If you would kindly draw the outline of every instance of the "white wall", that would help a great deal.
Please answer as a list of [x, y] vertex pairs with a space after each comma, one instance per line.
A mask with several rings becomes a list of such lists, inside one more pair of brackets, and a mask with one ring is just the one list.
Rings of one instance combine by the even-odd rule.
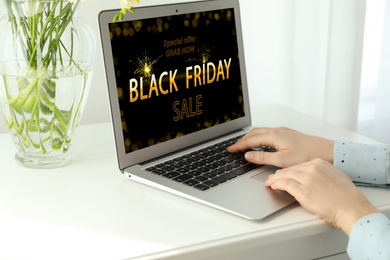
[[[288, 79], [281, 76], [287, 65], [286, 59], [288, 50], [283, 43], [289, 35], [288, 28], [286, 25], [286, 11], [289, 6], [290, 0], [240, 0], [245, 47], [245, 52], [247, 67], [247, 73], [251, 96], [250, 97], [251, 105], [262, 102], [266, 104], [273, 103], [279, 103], [277, 87], [288, 84]], [[85, 2], [81, 4], [79, 11], [80, 15], [93, 26], [97, 39], [97, 49], [94, 74], [90, 93], [81, 124], [86, 124], [110, 121], [110, 117], [102, 57], [98, 28], [97, 18], [100, 11], [106, 9], [120, 8], [119, 0], [98, 0], [95, 2]], [[141, 5], [160, 4], [182, 2], [182, 0], [141, 0]], [[7, 130], [4, 119], [1, 114], [0, 119], [0, 133], [5, 133]], [[0, 1], [0, 13], [4, 14], [3, 1]]]

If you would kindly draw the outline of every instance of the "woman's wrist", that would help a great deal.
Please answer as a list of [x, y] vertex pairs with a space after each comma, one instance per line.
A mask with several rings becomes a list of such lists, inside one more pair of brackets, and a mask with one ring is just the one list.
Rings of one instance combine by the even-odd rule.
[[327, 148], [326, 151], [327, 151], [324, 159], [325, 160], [333, 164], [334, 158], [334, 140], [328, 140]]
[[341, 217], [339, 221], [338, 221], [340, 229], [349, 236], [350, 236], [351, 231], [356, 222], [357, 222], [362, 218], [369, 215], [381, 212], [376, 208], [365, 198], [363, 194], [359, 191], [359, 196], [360, 197], [355, 200], [351, 201], [351, 203], [348, 207], [344, 207], [345, 210], [339, 214]]

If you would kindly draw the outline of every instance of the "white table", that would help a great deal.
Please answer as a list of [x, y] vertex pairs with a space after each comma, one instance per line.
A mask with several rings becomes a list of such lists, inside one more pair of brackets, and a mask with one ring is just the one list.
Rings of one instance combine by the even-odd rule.
[[[340, 231], [336, 230], [307, 212], [296, 203], [261, 221], [249, 221], [215, 209], [128, 180], [118, 171], [111, 126], [110, 122], [93, 125], [84, 125], [79, 128], [72, 149], [75, 157], [69, 166], [52, 170], [37, 170], [25, 168], [17, 164], [14, 159], [15, 148], [8, 134], [0, 134], [0, 259], [126, 259], [130, 258], [145, 259], [200, 259], [313, 259], [345, 252], [347, 237]], [[373, 142], [355, 133], [335, 127], [297, 112], [279, 106], [256, 107], [253, 116], [255, 126], [287, 126], [301, 131], [326, 137], [365, 142]], [[369, 200], [383, 212], [390, 217], [390, 190], [375, 188], [361, 188]]]

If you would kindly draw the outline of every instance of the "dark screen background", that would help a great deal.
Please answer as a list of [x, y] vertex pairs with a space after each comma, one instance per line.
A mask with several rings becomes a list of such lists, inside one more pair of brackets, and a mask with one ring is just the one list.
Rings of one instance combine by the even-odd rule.
[[[110, 32], [122, 122], [126, 153], [134, 151], [216, 125], [242, 117], [245, 113], [244, 108], [239, 63], [239, 57], [233, 9], [188, 14], [126, 22], [119, 22], [110, 24]], [[190, 86], [187, 90], [186, 68], [198, 65], [202, 70], [200, 83], [195, 88], [194, 79], [188, 81]], [[203, 75], [203, 67], [211, 62], [216, 66], [216, 75], [221, 60], [223, 74], [220, 74], [219, 81], [215, 80], [210, 84], [202, 81], [208, 77], [212, 78], [214, 71], [212, 70]], [[134, 102], [130, 102], [130, 79], [136, 79], [138, 86], [138, 99]], [[177, 70], [175, 81], [177, 88], [170, 91], [169, 72], [173, 74]], [[165, 72], [169, 73], [161, 81], [162, 90], [170, 92], [164, 95], [159, 91], [159, 78]], [[149, 92], [151, 84], [153, 85], [152, 75], [154, 75], [158, 91], [158, 96], [155, 90]], [[143, 80], [143, 95], [148, 98], [141, 100], [140, 94], [141, 76]], [[225, 63], [231, 59], [228, 79]], [[198, 107], [196, 103], [196, 96], [200, 97]], [[145, 72], [145, 65], [150, 69], [149, 73]], [[189, 75], [193, 76], [194, 68]], [[178, 115], [184, 118], [177, 120]], [[168, 41], [172, 46], [167, 46]]]

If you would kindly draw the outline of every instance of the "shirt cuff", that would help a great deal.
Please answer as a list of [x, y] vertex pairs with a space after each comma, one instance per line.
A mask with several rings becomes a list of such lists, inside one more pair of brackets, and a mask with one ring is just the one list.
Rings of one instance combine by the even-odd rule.
[[347, 253], [351, 259], [387, 259], [390, 255], [390, 221], [384, 214], [380, 213], [376, 213], [364, 217], [357, 221], [352, 228], [348, 244]]
[[334, 165], [340, 170], [348, 175], [354, 182], [378, 185], [385, 185], [390, 183], [390, 145], [378, 144], [362, 144], [351, 142], [340, 141], [336, 140], [334, 144]]

